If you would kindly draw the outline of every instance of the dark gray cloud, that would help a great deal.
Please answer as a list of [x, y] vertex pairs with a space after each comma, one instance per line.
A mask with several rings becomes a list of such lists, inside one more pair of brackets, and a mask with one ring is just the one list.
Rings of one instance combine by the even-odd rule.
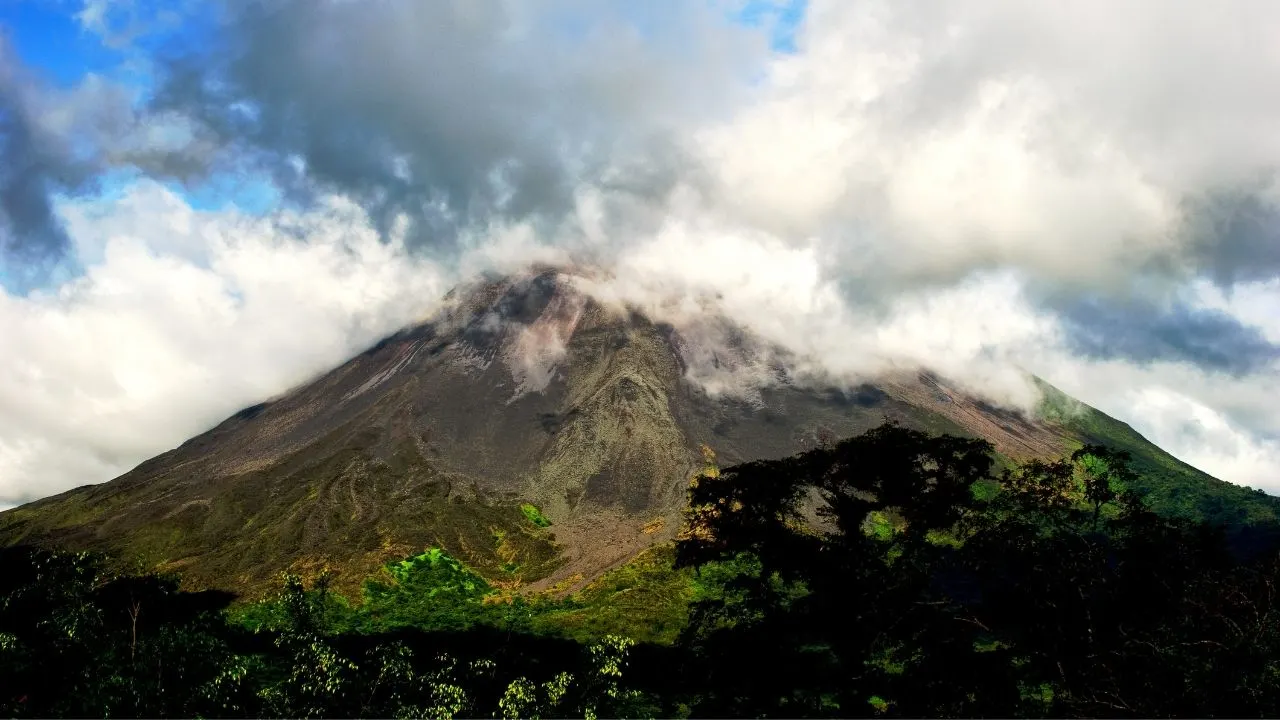
[[38, 272], [48, 258], [60, 255], [69, 242], [53, 211], [51, 196], [54, 192], [82, 187], [93, 176], [93, 163], [77, 155], [42, 121], [37, 104], [38, 88], [16, 59], [5, 34], [0, 30], [0, 250], [17, 261], [15, 267], [30, 273]]
[[1121, 301], [1079, 297], [1049, 302], [1059, 315], [1069, 348], [1078, 353], [1099, 359], [1120, 359], [1141, 363], [1160, 361], [1188, 362], [1202, 368], [1238, 375], [1262, 370], [1280, 358], [1280, 347], [1270, 342], [1261, 332], [1218, 310], [1193, 307], [1179, 301], [1165, 307], [1146, 300]]
[[56, 195], [76, 196], [97, 189], [102, 172], [115, 167], [134, 167], [154, 177], [192, 180], [206, 175], [214, 159], [210, 135], [183, 117], [170, 113], [148, 114], [135, 109], [127, 92], [120, 85], [91, 74], [71, 89], [54, 88], [28, 70], [16, 56], [0, 28], [0, 261], [4, 261], [7, 274], [20, 285], [37, 285], [62, 258], [70, 242], [54, 208]]
[[659, 196], [690, 175], [680, 133], [689, 118], [728, 108], [726, 96], [753, 67], [750, 55], [764, 50], [762, 34], [736, 27], [699, 5], [686, 3], [560, 2], [533, 4], [487, 0], [428, 2], [281, 1], [231, 4], [206, 53], [174, 55], [155, 106], [186, 113], [214, 131], [225, 146], [260, 161], [285, 189], [303, 196], [311, 187], [342, 192], [359, 200], [384, 231], [403, 213], [415, 224], [416, 236], [438, 238], [466, 226], [501, 218], [555, 218], [572, 205], [574, 191], [584, 180], [612, 181], [615, 192]]
[[1184, 204], [1192, 250], [1192, 261], [1220, 286], [1227, 287], [1238, 282], [1268, 280], [1280, 274], [1280, 208], [1261, 193], [1250, 189], [1208, 193], [1188, 201]]

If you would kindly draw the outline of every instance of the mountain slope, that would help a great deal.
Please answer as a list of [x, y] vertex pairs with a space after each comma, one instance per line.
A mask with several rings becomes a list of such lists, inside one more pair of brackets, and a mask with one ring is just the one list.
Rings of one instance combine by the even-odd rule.
[[1141, 485], [1137, 489], [1143, 492], [1149, 505], [1163, 514], [1229, 526], [1254, 525], [1280, 522], [1280, 499], [1265, 493], [1219, 480], [1163, 451], [1126, 424], [1073, 399], [1042, 380], [1037, 380], [1043, 395], [1038, 414], [1050, 422], [1058, 423], [1069, 433], [1083, 442], [1105, 445], [1131, 452], [1134, 469], [1141, 474]]
[[[282, 397], [244, 410], [213, 429], [105, 484], [83, 487], [0, 514], [0, 540], [111, 551], [161, 569], [180, 570], [188, 585], [257, 592], [272, 585], [279, 570], [332, 568], [347, 591], [385, 563], [438, 545], [501, 585], [575, 583], [595, 576], [657, 541], [675, 536], [689, 476], [702, 465], [700, 445], [711, 446], [724, 464], [793, 454], [826, 440], [860, 433], [890, 418], [910, 427], [987, 438], [1007, 460], [1060, 456], [1087, 440], [1115, 440], [1149, 465], [1168, 471], [1153, 489], [1168, 506], [1211, 517], [1223, 509], [1200, 505], [1225, 496], [1228, 510], [1256, 519], [1275, 519], [1275, 504], [1186, 467], [1112, 419], [1051, 391], [1044, 417], [1033, 419], [982, 403], [926, 373], [904, 373], [850, 390], [804, 388], [781, 380], [745, 399], [713, 395], [686, 378], [691, 361], [731, 365], [743, 359], [699, 344], [698, 336], [601, 303], [579, 291], [572, 275], [546, 270], [481, 282], [450, 294], [448, 306], [433, 321], [398, 332], [343, 365]], [[538, 514], [550, 519], [550, 528], [530, 520]]]

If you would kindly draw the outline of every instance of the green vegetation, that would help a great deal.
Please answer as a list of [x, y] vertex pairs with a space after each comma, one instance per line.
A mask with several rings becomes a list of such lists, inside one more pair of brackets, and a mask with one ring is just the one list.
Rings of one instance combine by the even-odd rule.
[[[1280, 629], [1265, 619], [1280, 607], [1272, 588], [1280, 578], [1280, 553], [1264, 533], [1233, 556], [1221, 530], [1152, 513], [1134, 488], [1144, 485], [1125, 452], [1088, 444], [1058, 463], [1034, 462], [1003, 474], [999, 491], [974, 493], [973, 485], [990, 480], [990, 446], [982, 441], [928, 436], [889, 424], [836, 446], [781, 461], [748, 463], [699, 480], [690, 492], [689, 530], [677, 549], [677, 567], [702, 567], [751, 554], [760, 568], [730, 580], [722, 597], [693, 603], [690, 627], [679, 641], [716, 673], [705, 686], [689, 689], [699, 716], [768, 716], [892, 715], [899, 716], [1069, 716], [1272, 715], [1280, 698]], [[813, 488], [823, 493], [826, 519], [840, 530], [821, 537], [796, 529], [803, 499]]]
[[1132, 469], [1136, 472], [1131, 488], [1141, 494], [1148, 506], [1158, 513], [1225, 526], [1233, 533], [1247, 533], [1250, 526], [1271, 525], [1280, 522], [1280, 498], [1218, 480], [1160, 450], [1127, 425], [1077, 401], [1045, 382], [1036, 380], [1043, 396], [1038, 414], [1051, 421], [1059, 423], [1083, 444], [1101, 445], [1129, 453]]
[[687, 624], [690, 605], [699, 594], [701, 586], [691, 569], [674, 569], [675, 549], [669, 544], [651, 548], [632, 561], [603, 575], [580, 593], [563, 601], [542, 603], [536, 606], [538, 613], [533, 619], [533, 626], [539, 632], [565, 636], [585, 643], [609, 634], [626, 635], [645, 642], [667, 645], [673, 644]]
[[[992, 475], [992, 449], [984, 441], [928, 435], [887, 424], [862, 436], [783, 460], [718, 468], [712, 460], [690, 488], [687, 521], [677, 542], [652, 548], [569, 597], [525, 594], [438, 546], [381, 567], [349, 602], [322, 571], [310, 585], [290, 574], [272, 599], [231, 606], [229, 593], [182, 593], [173, 577], [113, 571], [94, 556], [13, 547], [0, 552], [0, 711], [13, 716], [347, 716], [351, 717], [738, 716], [1274, 716], [1280, 713], [1280, 613], [1280, 545], [1267, 533], [1233, 536], [1213, 526], [1154, 514], [1137, 489], [1148, 483], [1125, 452], [1088, 444], [1057, 462], [1033, 462]], [[515, 530], [495, 526], [484, 541], [501, 547]], [[803, 520], [816, 494], [822, 533]]]
[[[335, 592], [327, 592], [325, 615], [330, 626], [346, 631], [369, 633], [391, 632], [408, 628], [434, 632], [462, 632], [479, 627], [566, 638], [583, 643], [596, 642], [609, 635], [624, 635], [641, 642], [671, 645], [687, 625], [690, 603], [708, 594], [706, 583], [690, 569], [674, 569], [675, 548], [669, 544], [653, 547], [630, 562], [605, 574], [579, 593], [562, 599], [547, 594], [523, 595], [495, 588], [476, 572], [438, 548], [386, 567], [379, 577], [366, 580], [360, 600], [353, 603]], [[230, 615], [235, 622], [253, 630], [275, 630], [285, 626], [288, 614], [277, 598], [236, 606]]]
[[[349, 610], [329, 592], [327, 575], [307, 588], [299, 577], [286, 574], [282, 590], [252, 629], [228, 622], [224, 609], [231, 598], [225, 593], [183, 593], [170, 577], [116, 575], [96, 557], [11, 547], [0, 552], [6, 570], [0, 588], [0, 712], [15, 717], [151, 716], [314, 717], [351, 716], [400, 717], [586, 717], [649, 714], [639, 694], [622, 686], [633, 640], [609, 635], [587, 646], [565, 645], [520, 635], [514, 643], [480, 632], [452, 638], [415, 632], [371, 635], [341, 629], [335, 621]], [[457, 568], [441, 553], [427, 553], [397, 566], [406, 579], [424, 572], [444, 572], [445, 593], [481, 591], [457, 584]]]
[[521, 511], [529, 522], [540, 528], [546, 528], [552, 525], [551, 521], [544, 517], [537, 507], [531, 504], [521, 504]]

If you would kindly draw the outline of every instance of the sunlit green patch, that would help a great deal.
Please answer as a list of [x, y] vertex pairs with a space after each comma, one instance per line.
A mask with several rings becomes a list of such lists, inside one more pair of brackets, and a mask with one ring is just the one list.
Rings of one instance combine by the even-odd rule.
[[526, 519], [535, 526], [542, 528], [546, 528], [552, 525], [551, 521], [544, 516], [536, 506], [527, 503], [521, 505], [521, 510]]
[[997, 639], [986, 641], [974, 641], [973, 646], [974, 652], [983, 653], [990, 652], [994, 652], [998, 650], [1007, 648], [1008, 645]]
[[926, 533], [926, 541], [932, 544], [940, 546], [946, 546], [954, 548], [960, 548], [964, 543], [963, 539], [950, 532], [936, 529], [930, 530]]
[[690, 604], [697, 593], [693, 570], [674, 568], [675, 549], [669, 544], [654, 547], [627, 563], [610, 571], [573, 596], [553, 605], [544, 605], [542, 614], [534, 617], [534, 625], [541, 632], [563, 635], [582, 641], [591, 640], [609, 634], [626, 635], [642, 642], [672, 644], [688, 623]]
[[1041, 711], [1049, 709], [1053, 704], [1055, 697], [1055, 693], [1053, 687], [1048, 683], [1042, 683], [1034, 686], [1028, 686], [1024, 685], [1020, 686], [1019, 691], [1020, 696], [1023, 701], [1027, 702]]
[[870, 536], [874, 537], [878, 540], [887, 541], [892, 539], [897, 529], [892, 519], [887, 513], [880, 511], [874, 511], [869, 513], [863, 525], [864, 531]]
[[1000, 491], [1000, 485], [998, 481], [990, 479], [984, 479], [977, 481], [970, 486], [970, 491], [975, 500], [982, 502], [989, 502], [995, 498]]

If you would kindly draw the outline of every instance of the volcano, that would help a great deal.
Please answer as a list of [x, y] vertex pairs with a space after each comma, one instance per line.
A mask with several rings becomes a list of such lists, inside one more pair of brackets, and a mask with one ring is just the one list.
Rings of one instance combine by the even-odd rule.
[[0, 513], [0, 542], [104, 551], [152, 570], [177, 571], [189, 587], [230, 589], [252, 597], [275, 585], [280, 571], [332, 570], [340, 587], [352, 588], [385, 563], [441, 546], [501, 587], [573, 588], [678, 532], [689, 481], [713, 452], [719, 465], [785, 456], [892, 421], [914, 428], [988, 439], [1003, 462], [1059, 457], [1085, 442], [1102, 442], [1131, 450], [1144, 472], [1144, 488], [1154, 506], [1202, 518], [1230, 510], [1256, 519], [1277, 517], [1274, 499], [1222, 483], [1172, 458], [1124, 425], [1045, 386], [1041, 413], [1008, 411], [963, 393], [927, 371], [902, 372], [854, 387], [821, 387], [789, 381], [785, 367], [765, 368], [775, 376], [747, 394], [716, 392], [690, 378], [694, 367], [732, 371], [751, 355], [750, 336], [726, 321], [710, 319], [731, 342], [708, 346], [697, 331], [655, 322], [636, 310], [601, 301], [582, 289], [581, 276], [558, 269], [536, 269], [518, 275], [485, 278], [451, 292], [442, 310], [428, 321], [393, 334], [339, 367], [273, 400], [244, 409], [207, 432], [107, 483], [79, 488]]

